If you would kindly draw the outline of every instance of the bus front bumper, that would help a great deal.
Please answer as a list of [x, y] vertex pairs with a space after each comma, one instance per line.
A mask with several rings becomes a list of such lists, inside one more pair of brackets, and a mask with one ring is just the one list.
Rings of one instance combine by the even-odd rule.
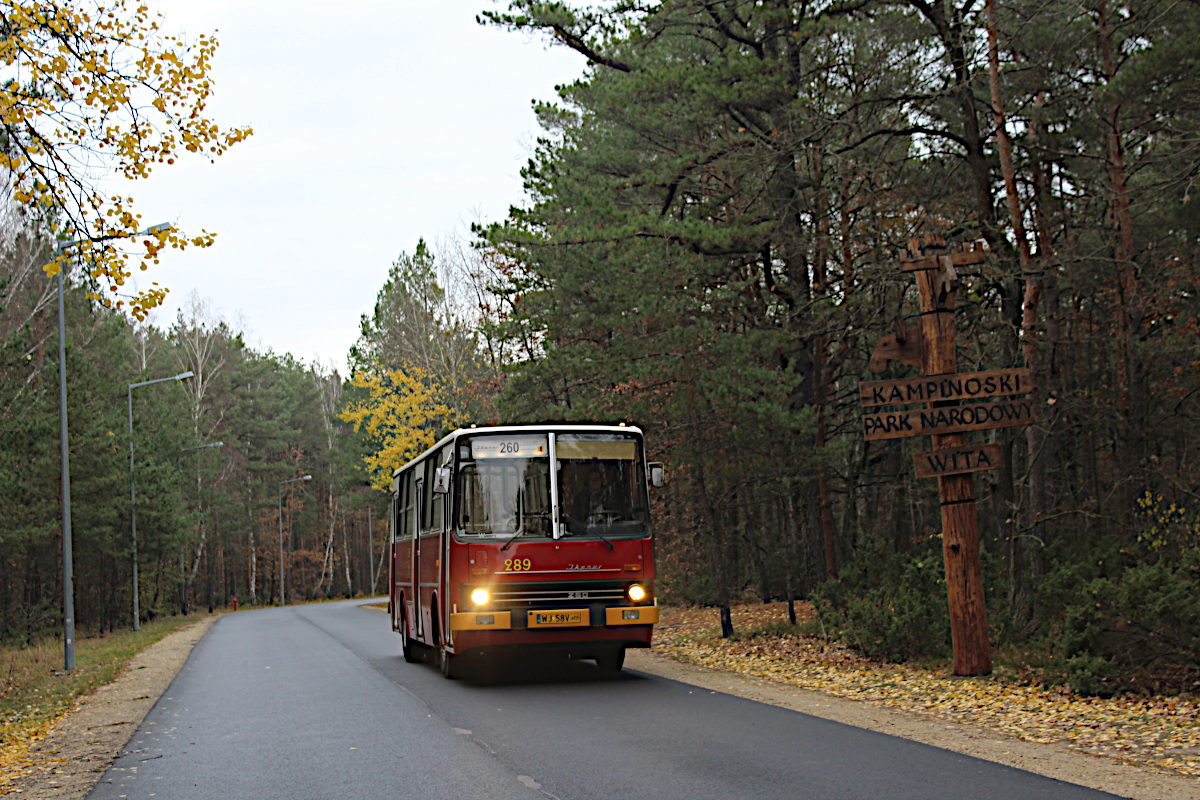
[[623, 607], [559, 609], [540, 609], [527, 611], [524, 616], [507, 611], [481, 611], [454, 613], [450, 615], [450, 631], [477, 631], [535, 629], [591, 628], [630, 625], [653, 625], [658, 623], [659, 614], [657, 606], [627, 606]]

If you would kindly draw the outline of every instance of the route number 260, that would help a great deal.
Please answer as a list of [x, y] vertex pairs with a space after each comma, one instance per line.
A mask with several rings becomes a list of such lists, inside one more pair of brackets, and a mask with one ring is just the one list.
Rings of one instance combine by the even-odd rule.
[[532, 561], [528, 558], [522, 559], [518, 558], [516, 559], [506, 559], [504, 563], [505, 571], [529, 571], [532, 567]]

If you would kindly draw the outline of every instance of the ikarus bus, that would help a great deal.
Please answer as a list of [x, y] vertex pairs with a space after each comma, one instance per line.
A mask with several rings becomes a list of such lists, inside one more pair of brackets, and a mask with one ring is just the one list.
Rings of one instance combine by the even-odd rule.
[[458, 429], [394, 472], [389, 607], [393, 629], [401, 635], [403, 657], [409, 662], [430, 654], [450, 678], [468, 653], [484, 657], [503, 648], [554, 649], [580, 659], [594, 659], [602, 671], [620, 671], [627, 647], [649, 647], [658, 612], [655, 592], [653, 546], [647, 484], [662, 485], [662, 465], [646, 463], [641, 429], [624, 425], [526, 425]]

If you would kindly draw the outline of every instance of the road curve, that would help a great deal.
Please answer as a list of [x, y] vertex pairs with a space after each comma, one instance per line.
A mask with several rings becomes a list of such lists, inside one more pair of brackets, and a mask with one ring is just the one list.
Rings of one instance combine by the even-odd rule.
[[241, 612], [224, 616], [200, 642], [183, 669], [90, 796], [94, 800], [249, 798], [300, 800], [307, 798], [553, 798], [579, 800], [647, 797], [686, 800], [742, 798], [866, 798], [1081, 800], [1113, 796], [912, 742], [628, 670], [606, 679], [589, 662], [509, 663], [478, 671], [466, 680], [446, 681], [433, 666], [404, 663], [385, 614], [350, 601]]

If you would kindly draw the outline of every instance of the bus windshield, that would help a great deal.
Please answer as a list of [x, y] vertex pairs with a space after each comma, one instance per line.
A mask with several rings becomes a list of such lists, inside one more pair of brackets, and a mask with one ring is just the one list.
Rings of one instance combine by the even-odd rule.
[[467, 535], [511, 537], [517, 535], [551, 536], [548, 436], [542, 435], [503, 435], [474, 437], [460, 444], [460, 485], [459, 528]]
[[563, 433], [556, 437], [560, 517], [563, 525], [562, 534], [572, 536], [594, 535], [603, 538], [645, 535], [648, 529], [644, 470], [636, 437], [610, 433]]
[[[459, 441], [458, 532], [467, 536], [511, 538], [522, 537], [552, 537], [549, 443], [547, 434], [484, 434]], [[560, 536], [606, 538], [647, 535], [648, 530], [647, 495], [639, 443], [636, 436], [610, 433], [561, 433], [556, 435], [557, 474]]]

